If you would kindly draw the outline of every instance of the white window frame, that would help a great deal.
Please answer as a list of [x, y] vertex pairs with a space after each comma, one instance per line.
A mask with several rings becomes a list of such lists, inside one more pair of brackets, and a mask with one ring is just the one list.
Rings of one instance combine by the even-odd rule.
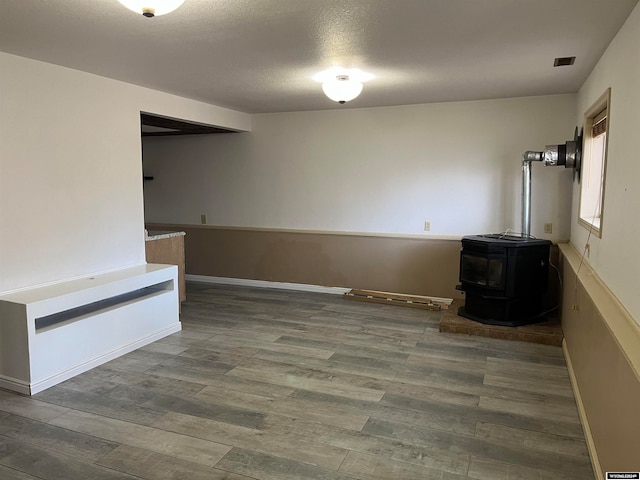
[[[578, 214], [578, 223], [587, 229], [593, 234], [601, 238], [604, 218], [604, 207], [608, 145], [610, 133], [609, 123], [611, 114], [610, 105], [611, 88], [609, 88], [601, 96], [585, 113], [584, 132], [584, 144], [582, 158], [580, 190]], [[594, 125], [598, 124], [603, 115], [605, 116], [604, 123], [604, 133], [594, 136], [593, 129]]]

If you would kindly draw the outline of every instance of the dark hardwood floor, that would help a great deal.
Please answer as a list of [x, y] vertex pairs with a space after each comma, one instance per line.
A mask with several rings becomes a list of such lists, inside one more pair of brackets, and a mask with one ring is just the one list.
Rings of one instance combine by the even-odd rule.
[[345, 301], [340, 296], [260, 289], [188, 284], [188, 300], [182, 307], [183, 331], [85, 373], [30, 398], [0, 391], [0, 480], [61, 479], [237, 480], [350, 479], [520, 480], [594, 479], [561, 348], [556, 347], [438, 332], [439, 313], [407, 308]]

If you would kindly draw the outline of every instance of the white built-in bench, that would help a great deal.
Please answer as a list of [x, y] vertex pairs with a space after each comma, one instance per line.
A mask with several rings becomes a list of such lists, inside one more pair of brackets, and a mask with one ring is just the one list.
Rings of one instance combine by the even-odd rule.
[[177, 266], [147, 264], [93, 276], [19, 291], [0, 296], [0, 387], [28, 395], [34, 394], [92, 368], [180, 330], [177, 282]]

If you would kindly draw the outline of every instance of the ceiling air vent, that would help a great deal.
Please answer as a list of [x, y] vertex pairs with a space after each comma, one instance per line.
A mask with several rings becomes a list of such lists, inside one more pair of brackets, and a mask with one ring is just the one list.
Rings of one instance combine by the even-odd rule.
[[569, 66], [574, 64], [576, 58], [577, 57], [574, 56], [570, 57], [561, 57], [555, 58], [554, 63], [554, 67], [565, 66]]

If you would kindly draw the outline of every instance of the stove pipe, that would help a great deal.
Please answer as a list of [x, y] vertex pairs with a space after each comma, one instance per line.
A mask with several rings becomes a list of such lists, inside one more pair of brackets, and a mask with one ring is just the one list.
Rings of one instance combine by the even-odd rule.
[[543, 152], [527, 151], [523, 154], [522, 163], [522, 214], [521, 221], [522, 229], [521, 236], [527, 238], [531, 236], [530, 232], [531, 230], [531, 161], [543, 161]]
[[531, 163], [535, 161], [541, 161], [546, 166], [563, 166], [566, 168], [571, 168], [579, 174], [581, 166], [582, 133], [578, 133], [578, 128], [576, 127], [573, 140], [569, 140], [565, 144], [553, 145], [546, 145], [544, 151], [525, 151], [522, 158], [522, 212], [521, 223], [522, 227], [521, 236], [524, 238], [531, 238]]

